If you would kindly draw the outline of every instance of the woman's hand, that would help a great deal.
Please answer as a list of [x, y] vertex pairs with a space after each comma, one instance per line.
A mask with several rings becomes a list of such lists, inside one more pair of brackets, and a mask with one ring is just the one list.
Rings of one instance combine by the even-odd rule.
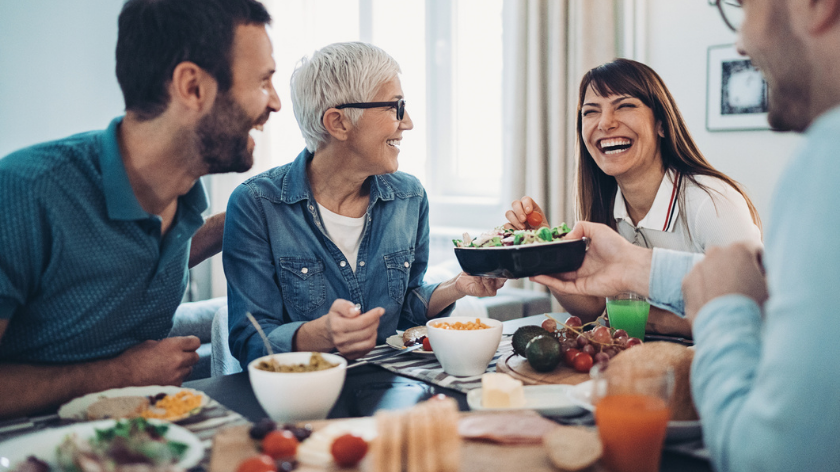
[[544, 213], [530, 196], [524, 196], [520, 199], [511, 203], [512, 209], [504, 213], [509, 222], [504, 226], [509, 229], [515, 229], [519, 230], [528, 229], [535, 229], [549, 226]]
[[350, 300], [336, 299], [326, 316], [326, 327], [327, 333], [332, 343], [342, 356], [352, 360], [363, 356], [375, 347], [379, 320], [385, 312], [384, 308], [377, 307], [363, 314]]
[[469, 295], [478, 297], [491, 296], [495, 296], [497, 292], [505, 283], [508, 279], [500, 278], [494, 278], [471, 276], [462, 271], [455, 279], [455, 288], [465, 296]]

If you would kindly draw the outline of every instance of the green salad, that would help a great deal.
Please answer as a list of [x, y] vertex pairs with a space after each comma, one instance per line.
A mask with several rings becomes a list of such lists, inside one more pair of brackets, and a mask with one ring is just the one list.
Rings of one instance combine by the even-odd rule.
[[[87, 441], [79, 440], [75, 434], [68, 435], [59, 447], [57, 452], [59, 467], [66, 471], [77, 471], [98, 470], [109, 471], [131, 464], [144, 464], [150, 466], [166, 466], [178, 463], [187, 449], [187, 445], [179, 442], [167, 440], [165, 435], [170, 426], [163, 424], [154, 424], [141, 417], [127, 420], [120, 420], [113, 427], [102, 430], [96, 430], [96, 435]], [[95, 469], [96, 465], [102, 469]]]
[[492, 231], [483, 233], [476, 238], [472, 239], [468, 233], [464, 233], [463, 239], [453, 239], [453, 242], [456, 247], [465, 248], [469, 247], [476, 248], [483, 248], [513, 246], [518, 246], [553, 242], [561, 240], [571, 230], [564, 222], [559, 225], [551, 228], [545, 227], [533, 230], [521, 230], [507, 229], [501, 226], [496, 228]]

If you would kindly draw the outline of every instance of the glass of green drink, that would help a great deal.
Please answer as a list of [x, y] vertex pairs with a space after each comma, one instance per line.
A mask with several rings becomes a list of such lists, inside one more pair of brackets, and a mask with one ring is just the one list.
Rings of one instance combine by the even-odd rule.
[[606, 304], [608, 319], [612, 328], [625, 330], [629, 336], [644, 340], [645, 330], [650, 306], [644, 297], [632, 292], [623, 292], [606, 299]]

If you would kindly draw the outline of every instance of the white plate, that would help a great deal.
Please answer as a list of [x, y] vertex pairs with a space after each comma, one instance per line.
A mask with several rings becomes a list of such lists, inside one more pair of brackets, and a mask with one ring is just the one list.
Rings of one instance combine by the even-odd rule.
[[[48, 429], [11, 439], [0, 443], [0, 471], [12, 470], [19, 463], [24, 461], [30, 456], [34, 456], [48, 463], [57, 470], [57, 459], [56, 450], [68, 434], [75, 433], [81, 441], [95, 436], [95, 429], [106, 429], [114, 426], [117, 420], [99, 420], [101, 421], [79, 423], [63, 427]], [[149, 420], [153, 423], [160, 424], [166, 423], [169, 428], [165, 436], [169, 440], [186, 444], [187, 448], [177, 466], [186, 469], [196, 466], [204, 456], [204, 449], [199, 439], [192, 433], [186, 429], [174, 424]]]
[[567, 393], [573, 386], [557, 384], [558, 385], [544, 385], [524, 386], [525, 407], [519, 408], [485, 408], [481, 405], [482, 393], [482, 388], [471, 389], [467, 394], [467, 402], [471, 410], [487, 410], [496, 411], [530, 409], [547, 416], [570, 416], [582, 413], [584, 409], [572, 401]]
[[325, 427], [316, 431], [298, 446], [296, 457], [301, 463], [318, 467], [325, 467], [332, 463], [333, 459], [330, 449], [334, 439], [344, 434], [353, 434], [362, 438], [369, 443], [377, 437], [376, 422], [373, 417], [364, 417], [332, 422]]
[[[666, 440], [671, 441], [682, 441], [692, 439], [699, 439], [702, 435], [702, 429], [700, 420], [693, 421], [670, 421], [668, 425], [668, 430]], [[592, 379], [574, 386], [573, 388], [569, 389], [568, 394], [572, 402], [590, 411], [594, 411], [595, 407], [591, 403], [592, 389]]]
[[[405, 348], [402, 337], [402, 334], [396, 334], [391, 336], [386, 339], [386, 343], [391, 347], [395, 349], [401, 350]], [[419, 349], [412, 351], [411, 354], [415, 354], [427, 356], [433, 356], [435, 352], [423, 350], [423, 348], [419, 348]]]
[[106, 390], [101, 392], [93, 393], [76, 398], [61, 406], [57, 413], [61, 419], [87, 420], [86, 413], [88, 406], [103, 398], [110, 398], [124, 396], [154, 396], [160, 393], [171, 395], [179, 392], [185, 390], [202, 397], [200, 406], [196, 409], [181, 416], [167, 421], [177, 421], [197, 414], [209, 403], [209, 398], [203, 393], [193, 389], [170, 386], [145, 386], [141, 387], [130, 387]]

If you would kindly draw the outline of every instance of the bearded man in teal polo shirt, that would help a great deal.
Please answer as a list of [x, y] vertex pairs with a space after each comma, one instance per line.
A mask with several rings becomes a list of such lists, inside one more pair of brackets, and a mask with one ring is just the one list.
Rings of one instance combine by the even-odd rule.
[[254, 0], [128, 0], [120, 14], [117, 50], [117, 77], [125, 99], [126, 115], [113, 120], [106, 130], [90, 132], [20, 150], [0, 160], [0, 396], [0, 417], [28, 414], [53, 407], [82, 394], [131, 385], [180, 384], [198, 358], [199, 339], [192, 336], [166, 338], [187, 283], [187, 269], [220, 247], [222, 222], [205, 225], [201, 214], [208, 205], [199, 177], [210, 173], [243, 172], [252, 167], [254, 142], [248, 134], [252, 128], [261, 129], [271, 113], [280, 109], [280, 102], [271, 81], [275, 66], [266, 27], [271, 18], [263, 6]]

